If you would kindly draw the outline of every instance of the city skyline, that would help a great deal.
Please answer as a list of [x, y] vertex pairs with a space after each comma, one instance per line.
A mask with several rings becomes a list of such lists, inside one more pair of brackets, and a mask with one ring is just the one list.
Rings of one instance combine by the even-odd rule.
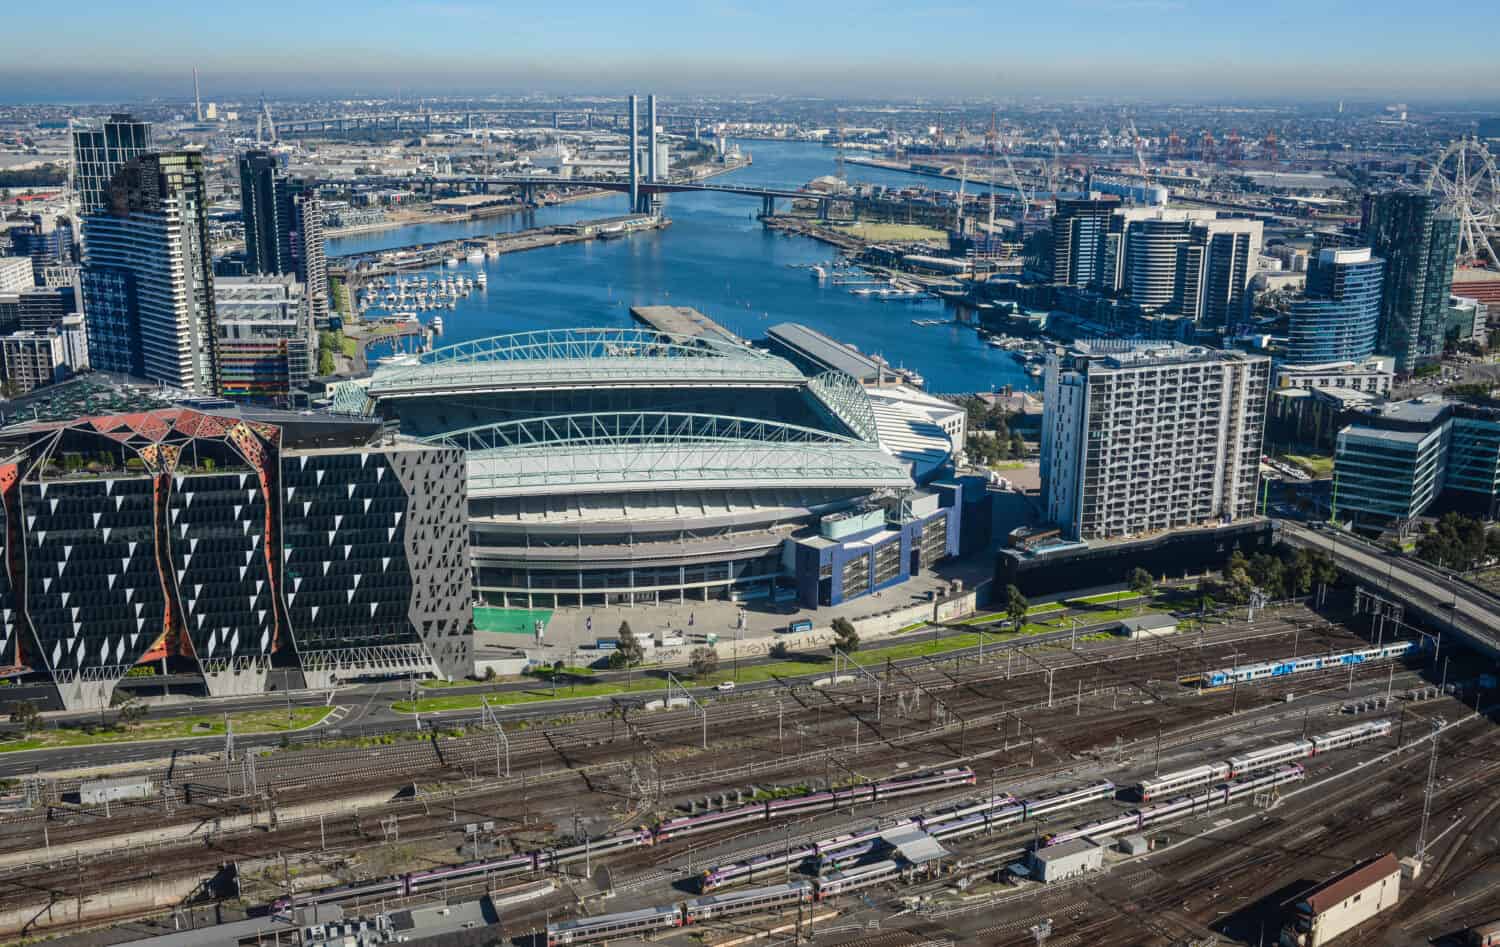
[[[0, 97], [12, 102], [117, 100], [123, 97], [185, 97], [193, 66], [201, 68], [206, 96], [334, 94], [587, 93], [649, 85], [665, 94], [859, 94], [869, 96], [1160, 96], [1184, 101], [1220, 98], [1493, 100], [1500, 73], [1485, 47], [1500, 19], [1491, 8], [1463, 1], [1444, 18], [1412, 5], [1334, 3], [1318, 8], [1278, 0], [1259, 6], [1251, 22], [1214, 4], [1185, 0], [1067, 0], [1032, 10], [946, 3], [912, 7], [827, 4], [812, 8], [781, 2], [749, 7], [727, 2], [685, 17], [664, 8], [626, 17], [607, 5], [588, 0], [565, 10], [507, 9], [463, 2], [363, 5], [336, 3], [312, 20], [285, 2], [268, 3], [254, 19], [207, 7], [173, 11], [171, 17], [140, 17], [138, 9], [88, 1], [61, 11], [24, 9], [8, 14], [15, 36], [26, 36], [32, 58], [0, 68]], [[299, 29], [287, 32], [282, 12], [299, 16]]]

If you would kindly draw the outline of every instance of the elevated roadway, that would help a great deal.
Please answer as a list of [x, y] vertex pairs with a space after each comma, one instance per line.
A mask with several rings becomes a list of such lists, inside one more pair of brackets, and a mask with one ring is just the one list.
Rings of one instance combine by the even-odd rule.
[[1466, 583], [1454, 574], [1407, 557], [1394, 554], [1341, 531], [1330, 529], [1312, 529], [1295, 522], [1280, 519], [1276, 524], [1281, 538], [1293, 547], [1317, 549], [1330, 555], [1340, 570], [1376, 590], [1386, 590], [1391, 597], [1400, 599], [1409, 610], [1422, 614], [1437, 628], [1446, 629], [1476, 650], [1493, 659], [1500, 660], [1500, 598]]

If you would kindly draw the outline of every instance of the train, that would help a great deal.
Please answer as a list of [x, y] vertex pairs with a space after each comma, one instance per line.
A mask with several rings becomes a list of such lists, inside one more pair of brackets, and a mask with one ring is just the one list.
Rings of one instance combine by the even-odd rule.
[[1260, 749], [1250, 753], [1141, 781], [1135, 788], [1135, 797], [1144, 802], [1213, 784], [1229, 778], [1243, 776], [1261, 770], [1387, 736], [1393, 727], [1388, 719], [1358, 724], [1315, 736], [1308, 740], [1293, 741]]
[[1045, 835], [1040, 847], [1049, 847], [1080, 838], [1107, 838], [1127, 832], [1139, 831], [1149, 826], [1230, 804], [1249, 794], [1305, 778], [1305, 769], [1299, 765], [1281, 766], [1272, 772], [1225, 781], [1200, 794], [1178, 797], [1162, 803], [1133, 810], [1127, 813], [1096, 820], [1067, 831]]
[[673, 838], [750, 822], [762, 821], [825, 809], [836, 809], [859, 803], [874, 802], [965, 785], [974, 785], [976, 780], [973, 770], [967, 767], [956, 767], [930, 773], [896, 777], [883, 781], [812, 793], [801, 796], [769, 800], [712, 812], [669, 819], [659, 824], [653, 831], [653, 844]]
[[770, 871], [785, 871], [809, 861], [815, 862], [819, 871], [842, 869], [875, 851], [883, 834], [907, 828], [918, 828], [937, 839], [956, 839], [985, 830], [989, 827], [1006, 825], [1115, 796], [1116, 785], [1108, 780], [1099, 780], [1080, 787], [1057, 790], [1025, 800], [1003, 793], [946, 806], [929, 813], [900, 820], [884, 827], [873, 825], [861, 830], [808, 844], [793, 846], [782, 852], [764, 854], [705, 870], [699, 879], [699, 889], [705, 893], [730, 885], [750, 882]]
[[727, 894], [713, 895], [668, 905], [549, 924], [546, 929], [548, 947], [555, 947], [650, 934], [664, 930], [689, 926], [696, 923], [744, 914], [784, 909], [809, 903], [817, 897], [814, 882], [796, 881], [788, 883]]
[[[680, 836], [823, 810], [832, 810], [856, 803], [871, 802], [966, 785], [975, 785], [975, 772], [969, 767], [951, 767], [944, 770], [893, 777], [889, 779], [798, 796], [752, 803], [720, 810], [665, 820], [654, 827], [643, 826], [566, 847], [542, 849], [496, 858], [425, 870], [297, 895], [296, 902], [303, 905], [381, 896], [409, 896], [431, 886], [477, 877], [501, 877], [551, 870], [569, 862], [610, 853], [622, 849], [654, 845]], [[292, 898], [281, 898], [271, 905], [274, 912], [282, 912], [291, 907]]]
[[1332, 654], [1280, 659], [1256, 664], [1204, 672], [1200, 679], [1201, 686], [1208, 688], [1256, 681], [1298, 673], [1402, 657], [1420, 652], [1423, 646], [1421, 641], [1403, 641], [1379, 646]]

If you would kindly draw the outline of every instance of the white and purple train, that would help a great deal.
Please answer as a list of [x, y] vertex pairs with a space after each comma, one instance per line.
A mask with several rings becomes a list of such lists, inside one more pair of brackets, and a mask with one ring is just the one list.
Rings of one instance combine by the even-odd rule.
[[1315, 736], [1308, 740], [1299, 740], [1267, 747], [1242, 755], [1141, 781], [1135, 788], [1136, 797], [1145, 802], [1214, 784], [1228, 778], [1243, 776], [1265, 769], [1387, 736], [1391, 733], [1392, 726], [1389, 719], [1358, 724]]
[[764, 854], [709, 869], [699, 879], [700, 890], [707, 892], [735, 884], [748, 883], [773, 871], [784, 873], [789, 865], [795, 866], [814, 860], [819, 871], [845, 868], [876, 851], [883, 834], [906, 827], [916, 827], [937, 839], [956, 839], [982, 831], [991, 826], [1002, 826], [1115, 796], [1116, 787], [1111, 781], [1101, 780], [1079, 787], [1057, 790], [1024, 801], [1008, 793], [966, 801], [881, 827], [875, 826], [808, 844], [797, 845], [780, 852]]
[[[572, 861], [603, 855], [622, 849], [653, 845], [681, 836], [818, 811], [839, 809], [855, 803], [875, 801], [975, 784], [975, 772], [967, 767], [955, 767], [938, 771], [900, 776], [876, 782], [760, 802], [666, 820], [654, 827], [645, 826], [566, 847], [541, 849], [515, 855], [426, 870], [299, 895], [295, 901], [301, 905], [383, 896], [407, 896], [438, 884], [472, 878], [501, 877], [550, 870]], [[281, 912], [291, 907], [292, 899], [284, 898], [273, 903], [272, 911]]]
[[1047, 847], [1080, 838], [1107, 838], [1127, 832], [1138, 831], [1150, 826], [1227, 805], [1254, 792], [1305, 778], [1304, 767], [1290, 764], [1260, 775], [1228, 780], [1198, 794], [1178, 797], [1155, 805], [1132, 810], [1125, 814], [1107, 817], [1087, 823], [1070, 830], [1049, 835], [1043, 839], [1042, 846]]

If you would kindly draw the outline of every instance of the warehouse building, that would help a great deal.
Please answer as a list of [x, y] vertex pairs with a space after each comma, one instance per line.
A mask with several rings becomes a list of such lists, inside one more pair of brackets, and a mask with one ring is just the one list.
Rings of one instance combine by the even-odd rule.
[[1399, 899], [1401, 870], [1395, 855], [1388, 853], [1358, 864], [1314, 888], [1288, 905], [1288, 917], [1282, 928], [1280, 943], [1284, 947], [1322, 947], [1395, 905]]

